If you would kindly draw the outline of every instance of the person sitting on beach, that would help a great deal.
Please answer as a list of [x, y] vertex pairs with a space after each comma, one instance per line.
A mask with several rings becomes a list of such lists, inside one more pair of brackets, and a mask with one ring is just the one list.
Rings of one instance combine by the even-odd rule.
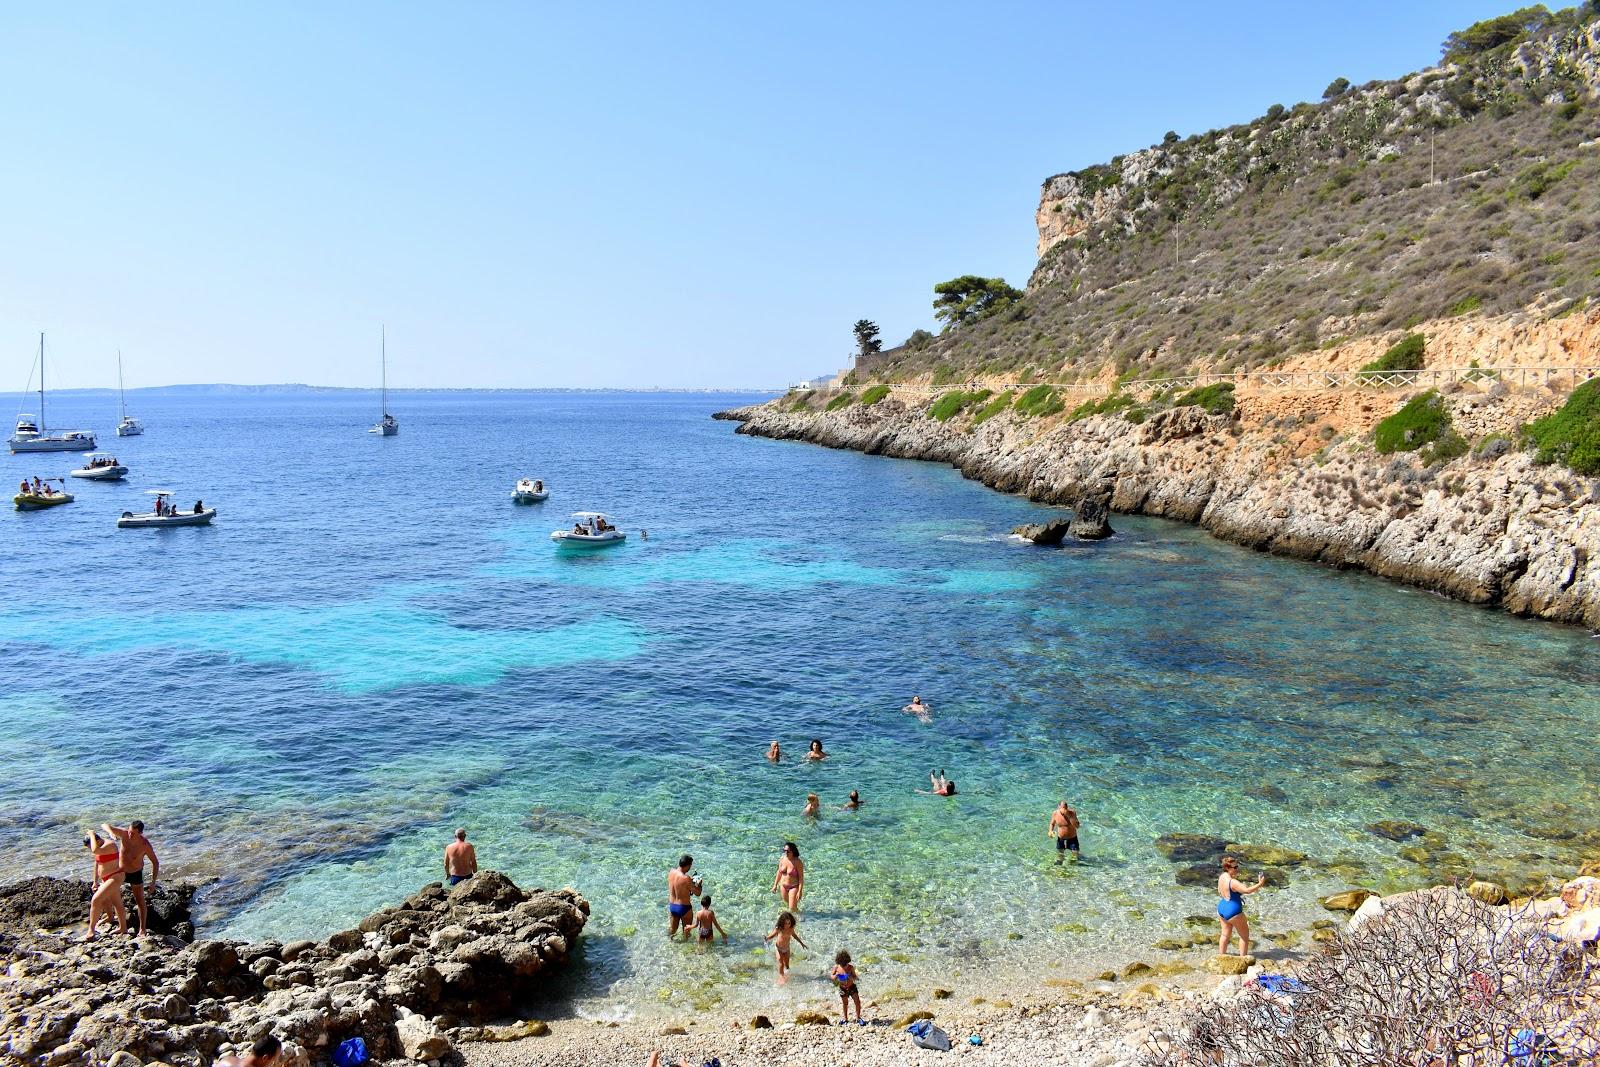
[[692, 897], [701, 890], [701, 880], [688, 874], [693, 865], [692, 855], [685, 854], [680, 857], [677, 867], [669, 872], [668, 878], [669, 896], [669, 941], [681, 928], [683, 936], [687, 941], [691, 931]]
[[805, 868], [797, 845], [793, 842], [785, 842], [772, 887], [772, 891], [780, 894], [787, 908], [792, 911], [799, 911], [804, 889]]
[[467, 832], [464, 827], [455, 830], [455, 840], [444, 848], [444, 864], [447, 881], [450, 886], [454, 886], [476, 874], [478, 869], [474, 846], [467, 841]]
[[764, 941], [773, 943], [776, 951], [778, 980], [780, 984], [786, 983], [791, 955], [791, 941], [798, 941], [802, 947], [809, 947], [797, 933], [797, 918], [789, 911], [783, 911], [778, 916], [773, 930], [765, 937]]
[[1253, 885], [1247, 886], [1238, 880], [1239, 862], [1234, 856], [1225, 856], [1221, 863], [1221, 872], [1218, 879], [1218, 890], [1219, 900], [1217, 909], [1221, 924], [1219, 955], [1227, 955], [1229, 945], [1234, 934], [1238, 934], [1241, 940], [1240, 956], [1248, 956], [1250, 948], [1250, 933], [1243, 907], [1242, 897], [1258, 892], [1266, 883], [1264, 873]]
[[807, 754], [805, 758], [809, 761], [821, 761], [829, 758], [829, 754], [824, 751], [822, 743], [820, 739], [813, 739], [811, 743]]
[[769, 762], [776, 763], [780, 762], [782, 757], [781, 748], [777, 740], [772, 740], [766, 753], [766, 758]]
[[927, 722], [931, 721], [931, 708], [921, 700], [920, 695], [914, 695], [910, 703], [902, 709], [904, 713], [915, 715], [920, 721]]
[[259, 1039], [253, 1043], [249, 1051], [241, 1055], [230, 1055], [216, 1061], [215, 1067], [268, 1067], [278, 1062], [282, 1051], [282, 1045], [277, 1037], [269, 1035]]
[[931, 791], [916, 790], [920, 793], [947, 797], [956, 795], [957, 791], [954, 781], [945, 777], [944, 772], [940, 770], [935, 772], [930, 772]]
[[121, 849], [115, 838], [109, 835], [103, 837], [95, 831], [91, 831], [82, 841], [93, 857], [93, 879], [94, 889], [90, 903], [86, 941], [95, 940], [99, 921], [109, 915], [114, 915], [118, 921], [118, 933], [127, 934], [127, 915], [121, 892], [123, 882]]
[[1079, 821], [1077, 814], [1064, 799], [1050, 817], [1049, 828], [1050, 837], [1054, 838], [1058, 855], [1056, 862], [1060, 865], [1064, 860], [1066, 851], [1071, 850], [1075, 856], [1081, 856], [1078, 837]]
[[849, 1023], [849, 1007], [853, 1000], [858, 1025], [865, 1025], [861, 1013], [861, 1004], [858, 986], [858, 975], [848, 951], [841, 950], [836, 955], [831, 977], [838, 985], [838, 989], [841, 999], [842, 1025]]
[[712, 898], [708, 895], [703, 895], [700, 900], [701, 910], [695, 914], [694, 926], [697, 942], [703, 945], [712, 943], [715, 933], [721, 933], [725, 944], [728, 939], [727, 933], [721, 926], [712, 908]]
[[852, 790], [849, 795], [847, 802], [842, 806], [842, 810], [855, 810], [860, 808], [864, 803], [861, 799], [858, 790]]

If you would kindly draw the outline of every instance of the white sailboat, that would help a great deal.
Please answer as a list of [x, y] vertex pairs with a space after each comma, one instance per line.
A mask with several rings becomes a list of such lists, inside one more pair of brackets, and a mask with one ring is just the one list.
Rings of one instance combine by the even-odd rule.
[[368, 431], [383, 436], [395, 436], [398, 432], [398, 421], [387, 411], [386, 362], [386, 327], [381, 334], [381, 371], [382, 375], [381, 408], [381, 420]]
[[49, 432], [44, 418], [45, 404], [45, 374], [44, 333], [41, 332], [38, 360], [39, 378], [39, 416], [37, 420], [30, 414], [19, 414], [14, 432], [7, 442], [12, 453], [70, 451], [93, 451], [96, 447], [96, 440], [92, 431], [59, 431], [53, 434]]
[[119, 348], [118, 356], [119, 401], [120, 419], [116, 429], [117, 436], [126, 437], [142, 435], [144, 431], [142, 424], [136, 419], [128, 415], [126, 407], [121, 354]]

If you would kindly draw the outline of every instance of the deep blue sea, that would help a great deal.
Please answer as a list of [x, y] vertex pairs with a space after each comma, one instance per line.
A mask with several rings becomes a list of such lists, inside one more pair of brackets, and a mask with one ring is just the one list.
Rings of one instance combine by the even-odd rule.
[[[1600, 809], [1600, 649], [1586, 631], [1515, 619], [1361, 576], [1248, 552], [1176, 523], [1119, 517], [1114, 540], [1051, 551], [1013, 543], [1005, 532], [1049, 510], [983, 488], [945, 467], [740, 437], [710, 413], [758, 398], [696, 394], [394, 393], [400, 436], [374, 437], [375, 394], [286, 392], [230, 395], [133, 394], [145, 437], [101, 440], [133, 469], [124, 485], [74, 484], [76, 503], [42, 513], [0, 513], [0, 657], [8, 683], [0, 702], [0, 845], [14, 872], [86, 872], [80, 828], [143, 817], [172, 877], [217, 878], [204, 894], [208, 933], [242, 937], [325, 935], [435, 879], [451, 828], [467, 826], [483, 862], [526, 884], [579, 887], [595, 908], [571, 992], [579, 1011], [610, 1018], [667, 1007], [770, 1004], [816, 996], [835, 949], [851, 948], [875, 995], [1004, 972], [1041, 977], [1090, 973], [1184, 931], [1183, 916], [1212, 912], [1210, 890], [1180, 887], [1151, 840], [1172, 830], [1299, 848], [1346, 871], [1302, 870], [1251, 901], [1258, 930], [1322, 917], [1314, 898], [1355, 880], [1398, 889], [1420, 877], [1394, 844], [1363, 829], [1377, 818], [1411, 819], [1441, 834], [1478, 874], [1506, 879], [1565, 868]], [[778, 903], [768, 890], [783, 841], [797, 841], [810, 868], [798, 981], [776, 990], [761, 945]], [[732, 944], [704, 954], [663, 942], [665, 873], [683, 850], [693, 852]], [[118, 531], [114, 520], [157, 485], [220, 508], [212, 528]], [[547, 538], [576, 509], [608, 510], [633, 536], [623, 548], [563, 556]], [[1056, 868], [1045, 822], [1063, 796], [1082, 813], [1084, 863]], [[112, 399], [53, 396], [51, 424], [112, 431]], [[76, 456], [0, 456], [10, 477], [64, 474]], [[543, 477], [554, 492], [545, 505], [513, 507], [510, 489], [520, 476]], [[936, 767], [958, 780], [957, 799], [916, 795]], [[935, 709], [927, 725], [897, 710], [916, 692]], [[820, 766], [797, 760], [813, 736], [834, 755]], [[772, 738], [790, 755], [776, 768], [762, 758]], [[824, 800], [819, 821], [801, 815], [809, 791]], [[854, 787], [868, 803], [857, 813], [838, 809]]]

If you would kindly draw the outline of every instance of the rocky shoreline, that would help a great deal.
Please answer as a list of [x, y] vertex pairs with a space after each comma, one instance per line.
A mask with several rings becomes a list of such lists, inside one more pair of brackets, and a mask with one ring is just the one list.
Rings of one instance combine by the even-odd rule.
[[[1600, 629], [1600, 480], [1577, 475], [1558, 465], [1538, 465], [1527, 452], [1488, 446], [1431, 466], [1415, 453], [1378, 454], [1362, 431], [1401, 406], [1409, 392], [1240, 397], [1237, 411], [1214, 415], [1197, 406], [1171, 407], [1135, 424], [1115, 414], [1038, 420], [1008, 411], [975, 425], [965, 417], [939, 422], [928, 415], [929, 402], [907, 402], [895, 397], [831, 412], [797, 407], [789, 398], [715, 414], [740, 423], [737, 433], [887, 456], [947, 463], [992, 488], [1048, 504], [1070, 506], [1109, 483], [1111, 510], [1194, 523], [1221, 539], [1269, 552], [1370, 573], [1511, 613]], [[1510, 394], [1502, 387], [1448, 396], [1458, 424], [1486, 441], [1555, 403], [1552, 397]]]
[[83, 908], [69, 915], [58, 906], [84, 895], [86, 883], [33, 878], [27, 891], [3, 893], [0, 951], [7, 962], [0, 976], [0, 1062], [34, 1066], [209, 1067], [213, 1059], [273, 1033], [286, 1045], [281, 1067], [323, 1065], [342, 1041], [360, 1037], [373, 1059], [436, 1062], [453, 1058], [455, 1041], [484, 1036], [483, 1024], [508, 1017], [565, 966], [588, 918], [589, 904], [571, 889], [524, 891], [497, 872], [482, 872], [452, 888], [433, 882], [401, 903], [321, 941], [247, 943], [221, 940], [186, 941], [169, 933], [136, 938], [104, 933], [93, 942], [82, 941]]

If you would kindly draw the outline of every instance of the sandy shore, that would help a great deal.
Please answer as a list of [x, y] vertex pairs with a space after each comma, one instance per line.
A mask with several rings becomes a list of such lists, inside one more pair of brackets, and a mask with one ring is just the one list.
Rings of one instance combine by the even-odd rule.
[[[1175, 1022], [1185, 1005], [1224, 979], [1188, 975], [1190, 981], [1112, 994], [1045, 989], [1031, 997], [996, 990], [997, 1003], [905, 1002], [866, 1007], [867, 1026], [839, 1025], [837, 1002], [818, 1001], [813, 1007], [829, 1019], [828, 1025], [805, 1025], [774, 1019], [774, 1029], [753, 1029], [747, 1020], [720, 1015], [677, 1026], [654, 1023], [608, 1024], [576, 1019], [551, 1022], [549, 1035], [499, 1043], [468, 1043], [458, 1046], [467, 1067], [618, 1067], [645, 1066], [652, 1051], [662, 1051], [664, 1063], [686, 1062], [698, 1067], [716, 1057], [726, 1067], [878, 1067], [959, 1062], [1017, 1067], [1130, 1067], [1140, 1061], [1140, 1051]], [[948, 1053], [916, 1048], [899, 1021], [917, 1009], [933, 1013], [935, 1023], [949, 1034], [953, 1047]]]

